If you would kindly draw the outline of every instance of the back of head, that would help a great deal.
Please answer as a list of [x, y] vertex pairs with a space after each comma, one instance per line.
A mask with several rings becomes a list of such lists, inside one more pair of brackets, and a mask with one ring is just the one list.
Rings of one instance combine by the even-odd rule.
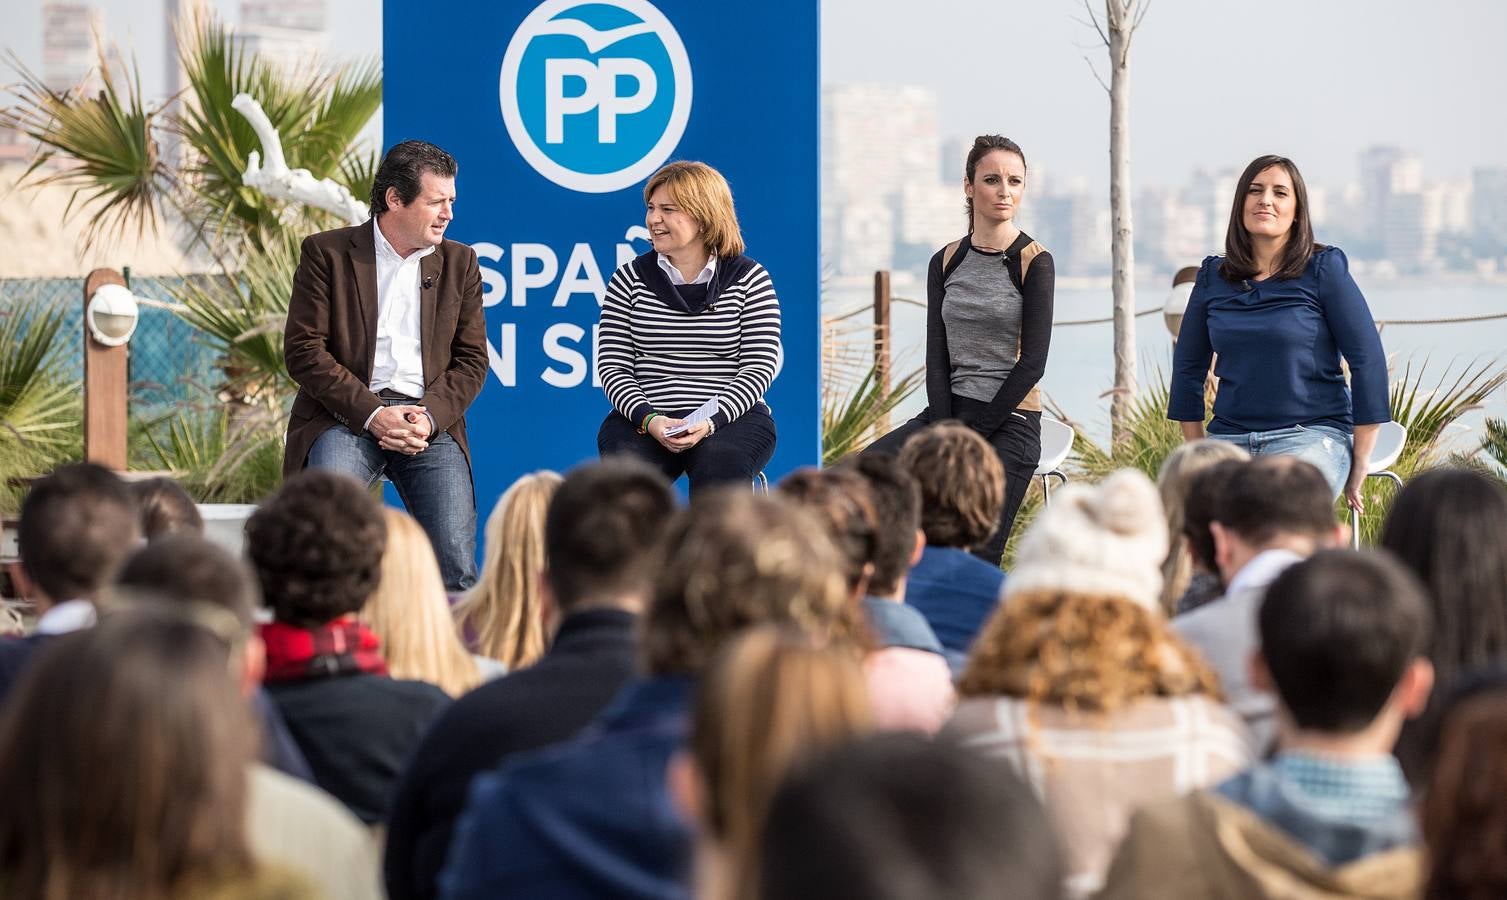
[[1253, 546], [1264, 544], [1280, 534], [1293, 534], [1317, 539], [1335, 529], [1334, 498], [1326, 480], [1316, 467], [1295, 457], [1266, 455], [1259, 457], [1231, 471], [1224, 480], [1217, 499], [1214, 519]]
[[196, 604], [223, 608], [245, 627], [250, 627], [259, 598], [254, 578], [243, 561], [215, 544], [193, 534], [181, 533], [162, 536], [139, 550], [127, 560], [116, 579], [117, 590], [125, 594], [150, 596], [164, 602], [182, 605]]
[[841, 558], [821, 524], [811, 514], [780, 498], [751, 495], [744, 489], [729, 488], [706, 493], [672, 518], [655, 557], [657, 570], [643, 628], [642, 649], [650, 675], [701, 675], [721, 647], [742, 629], [759, 624], [786, 624], [821, 638], [855, 634], [855, 610], [848, 600]]
[[872, 572], [877, 548], [877, 517], [870, 486], [867, 480], [853, 470], [837, 468], [823, 470], [810, 467], [795, 471], [779, 482], [775, 494], [810, 511], [827, 526], [828, 533], [845, 560], [845, 576], [850, 593], [867, 584], [866, 578]]
[[227, 662], [229, 649], [222, 639], [188, 619], [159, 610], [109, 614], [94, 628], [62, 636], [27, 670], [0, 723], [0, 797], [0, 878], [7, 897], [170, 897], [192, 878], [231, 877], [252, 865], [244, 834], [246, 775], [255, 744], [248, 709], [236, 693]]
[[1180, 444], [1164, 461], [1157, 476], [1157, 485], [1167, 521], [1170, 547], [1162, 567], [1163, 580], [1162, 605], [1169, 614], [1175, 611], [1175, 603], [1186, 589], [1191, 575], [1190, 555], [1181, 539], [1185, 525], [1184, 509], [1194, 477], [1219, 462], [1227, 460], [1244, 460], [1249, 458], [1248, 453], [1231, 443], [1207, 438]]
[[1225, 485], [1234, 474], [1248, 464], [1248, 460], [1230, 459], [1214, 462], [1193, 474], [1188, 482], [1183, 505], [1182, 536], [1187, 538], [1191, 560], [1210, 572], [1217, 572], [1215, 545], [1209, 525], [1218, 518], [1220, 502]]
[[920, 487], [922, 500], [921, 525], [929, 545], [949, 547], [974, 547], [986, 541], [997, 527], [999, 512], [1004, 503], [1005, 477], [1003, 466], [993, 448], [972, 429], [960, 423], [945, 421], [921, 430], [907, 440], [899, 455], [899, 463], [915, 477]]
[[867, 481], [876, 519], [873, 566], [868, 593], [879, 596], [895, 595], [910, 566], [921, 518], [921, 497], [918, 482], [894, 457], [876, 453], [859, 454], [849, 466]]
[[1436, 469], [1414, 476], [1399, 493], [1387, 516], [1380, 543], [1421, 579], [1427, 588], [1436, 624], [1430, 651], [1439, 684], [1447, 685], [1460, 673], [1500, 660], [1507, 651], [1507, 491], [1498, 480], [1465, 469]]
[[379, 582], [381, 561], [386, 541], [386, 530], [380, 504], [359, 482], [345, 475], [319, 470], [304, 470], [286, 481], [278, 493], [260, 505], [247, 524], [248, 552], [264, 598], [277, 621], [303, 627], [318, 626], [360, 610]]
[[1446, 714], [1438, 757], [1419, 817], [1432, 864], [1426, 900], [1494, 900], [1507, 895], [1507, 818], [1502, 815], [1502, 798], [1507, 791], [1507, 684], [1499, 680], [1494, 688], [1474, 694], [1451, 707]]
[[811, 897], [841, 897], [847, 900], [981, 900], [1006, 896], [1020, 900], [1050, 900], [1061, 896], [1062, 866], [1047, 817], [1032, 792], [999, 760], [986, 758], [946, 741], [933, 741], [915, 734], [881, 734], [844, 746], [797, 770], [776, 793], [765, 824], [760, 867], [760, 896], [765, 900], [792, 900]]
[[458, 604], [454, 613], [464, 632], [474, 635], [476, 650], [514, 669], [530, 665], [542, 655], [546, 644], [541, 606], [541, 580], [546, 567], [545, 516], [562, 479], [554, 471], [542, 470], [521, 476], [498, 498], [485, 526], [485, 554], [480, 576], [474, 587]]
[[380, 582], [361, 610], [360, 617], [377, 636], [392, 678], [425, 681], [436, 685], [456, 697], [481, 683], [481, 672], [461, 641], [450, 607], [440, 570], [428, 536], [414, 518], [401, 510], [387, 507], [382, 510], [387, 532], [386, 549], [382, 557]]
[[1322, 552], [1285, 570], [1268, 588], [1258, 616], [1262, 655], [1283, 706], [1300, 729], [1339, 734], [1356, 732], [1370, 725], [1380, 713], [1410, 664], [1423, 654], [1428, 644], [1431, 622], [1422, 587], [1406, 569], [1383, 553], [1338, 550]]
[[196, 534], [202, 534], [204, 529], [203, 519], [194, 501], [184, 488], [171, 478], [159, 477], [131, 482], [130, 489], [138, 505], [142, 535], [150, 541], [166, 535], [185, 531]]
[[849, 648], [826, 646], [792, 628], [769, 625], [750, 629], [729, 645], [710, 669], [699, 688], [690, 745], [701, 779], [704, 826], [727, 851], [733, 870], [728, 883], [742, 885], [753, 881], [756, 844], [770, 797], [791, 766], [812, 753], [837, 745], [870, 728], [870, 709], [863, 671], [855, 654]]
[[112, 579], [121, 562], [135, 550], [140, 536], [136, 507], [126, 484], [111, 471], [88, 462], [65, 465], [34, 483], [22, 503], [18, 536], [19, 554], [28, 578], [53, 602], [92, 598]]
[[563, 613], [598, 604], [614, 605], [629, 597], [637, 598], [646, 591], [656, 546], [676, 510], [676, 499], [667, 481], [658, 471], [628, 458], [615, 458], [574, 468], [554, 495], [544, 524], [548, 579], [557, 604]]

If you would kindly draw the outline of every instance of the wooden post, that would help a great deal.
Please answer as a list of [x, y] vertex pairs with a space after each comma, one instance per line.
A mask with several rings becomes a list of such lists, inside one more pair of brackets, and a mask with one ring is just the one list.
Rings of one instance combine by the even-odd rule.
[[[874, 322], [873, 341], [873, 354], [876, 384], [884, 394], [888, 394], [891, 384], [891, 273], [886, 270], [875, 271], [873, 311]], [[887, 433], [891, 426], [890, 414], [887, 410], [876, 422], [876, 431], [880, 434]]]
[[81, 323], [84, 341], [84, 456], [87, 461], [120, 471], [127, 469], [127, 427], [128, 345], [107, 347], [94, 340], [89, 333], [87, 321], [88, 303], [98, 288], [107, 284], [126, 285], [122, 274], [112, 269], [96, 269], [86, 277], [83, 294], [85, 315]]

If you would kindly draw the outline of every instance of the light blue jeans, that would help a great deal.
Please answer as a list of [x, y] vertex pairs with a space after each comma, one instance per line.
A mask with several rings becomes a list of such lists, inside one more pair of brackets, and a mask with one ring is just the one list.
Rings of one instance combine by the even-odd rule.
[[1253, 456], [1266, 455], [1287, 455], [1297, 457], [1313, 465], [1321, 472], [1328, 483], [1335, 499], [1342, 493], [1351, 469], [1353, 436], [1336, 427], [1319, 425], [1307, 426], [1296, 425], [1291, 427], [1267, 431], [1230, 434], [1208, 434], [1209, 438], [1231, 443], [1244, 449]]

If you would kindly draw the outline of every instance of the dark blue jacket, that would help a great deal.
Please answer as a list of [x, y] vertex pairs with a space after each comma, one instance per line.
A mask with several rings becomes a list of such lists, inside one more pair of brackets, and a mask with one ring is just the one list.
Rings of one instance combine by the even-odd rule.
[[669, 800], [666, 782], [666, 764], [685, 743], [693, 684], [689, 677], [663, 676], [631, 683], [592, 726], [574, 741], [515, 758], [498, 773], [478, 776], [453, 838], [448, 862], [440, 878], [441, 896], [447, 900], [475, 900], [506, 896], [563, 900], [607, 897], [652, 900], [689, 900], [691, 831]]
[[[1174, 355], [1168, 414], [1173, 421], [1204, 421], [1204, 384], [1212, 355], [1218, 354], [1215, 372], [1220, 381], [1209, 431], [1218, 434], [1236, 434], [1324, 424], [1350, 432], [1355, 424], [1375, 424], [1390, 421], [1386, 358], [1367, 303], [1348, 271], [1347, 259], [1338, 248], [1328, 247], [1314, 252], [1302, 277], [1231, 284], [1219, 274], [1220, 257], [1208, 257], [1199, 272], [1182, 321]], [[1349, 364], [1353, 389], [1347, 387], [1341, 366], [1341, 354]]]
[[924, 615], [940, 642], [955, 674], [960, 670], [973, 641], [985, 622], [998, 606], [1005, 577], [1004, 572], [959, 548], [925, 546], [921, 559], [908, 573], [905, 603]]

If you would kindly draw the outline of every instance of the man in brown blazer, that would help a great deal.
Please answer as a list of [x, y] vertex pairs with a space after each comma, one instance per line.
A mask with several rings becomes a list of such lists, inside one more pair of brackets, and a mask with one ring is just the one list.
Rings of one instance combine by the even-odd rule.
[[407, 140], [389, 150], [375, 175], [371, 203], [373, 219], [362, 225], [319, 233], [305, 239], [293, 286], [285, 332], [285, 365], [300, 388], [291, 411], [283, 469], [284, 478], [306, 467], [343, 471], [372, 486], [385, 472], [433, 543], [447, 589], [459, 593], [474, 584], [476, 513], [464, 414], [483, 386], [488, 366], [481, 282], [476, 255], [470, 247], [444, 238], [455, 198], [456, 160], [434, 144]]

